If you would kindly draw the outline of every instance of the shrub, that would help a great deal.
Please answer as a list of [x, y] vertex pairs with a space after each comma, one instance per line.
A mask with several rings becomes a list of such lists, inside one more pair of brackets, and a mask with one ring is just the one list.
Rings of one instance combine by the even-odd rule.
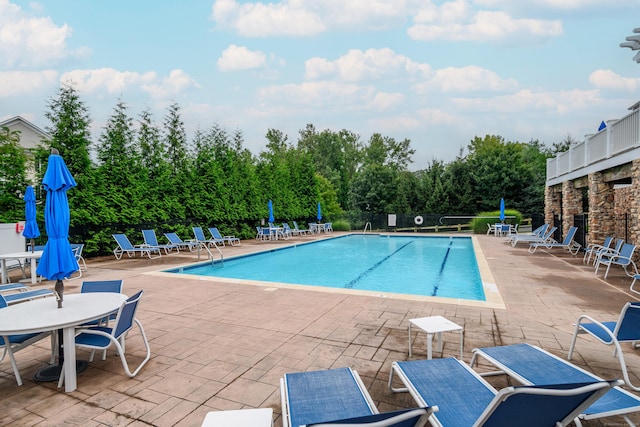
[[344, 220], [336, 220], [338, 221], [332, 223], [333, 230], [336, 231], [351, 231], [350, 223], [348, 221]]
[[[495, 211], [478, 213], [476, 218], [472, 219], [471, 223], [471, 227], [475, 234], [486, 233], [488, 229], [487, 224], [494, 224], [500, 222], [499, 217], [499, 210]], [[516, 210], [505, 210], [505, 214], [506, 218], [504, 223], [509, 224], [520, 224], [522, 220], [522, 214]], [[515, 218], [508, 218], [513, 217]]]

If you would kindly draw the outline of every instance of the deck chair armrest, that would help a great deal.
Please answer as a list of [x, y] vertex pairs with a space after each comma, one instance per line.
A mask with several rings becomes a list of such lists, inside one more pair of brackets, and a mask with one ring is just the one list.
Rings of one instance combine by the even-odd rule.
[[[579, 333], [587, 333], [593, 336], [606, 344], [611, 344], [617, 341], [612, 331], [608, 328], [601, 322], [588, 315], [581, 315], [575, 324], [576, 328], [575, 335]], [[604, 341], [600, 338], [595, 336], [589, 330], [582, 327], [583, 323], [588, 323], [596, 326], [603, 331], [602, 332], [609, 337], [609, 341]], [[584, 322], [585, 319], [588, 322]]]

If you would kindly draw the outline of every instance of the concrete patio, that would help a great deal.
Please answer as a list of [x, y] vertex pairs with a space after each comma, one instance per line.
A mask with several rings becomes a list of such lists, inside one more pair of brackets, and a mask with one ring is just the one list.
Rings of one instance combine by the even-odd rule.
[[[7, 359], [0, 364], [0, 426], [46, 426], [69, 425], [96, 426], [199, 426], [208, 411], [265, 407], [274, 409], [274, 426], [281, 426], [279, 380], [285, 372], [289, 372], [350, 366], [359, 372], [380, 411], [415, 406], [408, 394], [392, 394], [387, 388], [391, 362], [408, 358], [407, 333], [408, 319], [439, 314], [464, 327], [464, 360], [469, 363], [472, 348], [528, 342], [566, 359], [574, 323], [580, 314], [587, 313], [600, 320], [615, 320], [625, 302], [638, 299], [628, 289], [631, 281], [621, 269], [613, 269], [605, 282], [583, 263], [581, 253], [576, 258], [561, 250], [528, 252], [525, 245], [513, 248], [498, 237], [478, 235], [477, 239], [506, 308], [482, 307], [462, 302], [444, 303], [409, 297], [383, 297], [267, 285], [230, 283], [157, 274], [160, 270], [197, 261], [196, 253], [183, 252], [152, 260], [141, 258], [116, 260], [112, 257], [87, 260], [88, 268], [82, 279], [66, 281], [66, 293], [78, 292], [82, 280], [124, 279], [124, 292], [129, 295], [142, 288], [145, 292], [138, 313], [150, 342], [153, 357], [137, 377], [126, 378], [119, 359], [112, 350], [104, 362], [98, 356], [78, 378], [78, 390], [66, 394], [53, 383], [35, 383], [32, 374], [47, 363], [50, 349], [47, 339], [15, 355], [24, 380], [24, 386], [18, 387]], [[612, 349], [587, 338], [579, 338], [574, 363], [605, 378], [622, 378], [617, 360], [611, 356]], [[311, 240], [318, 236], [274, 242], [243, 241], [240, 246], [221, 248], [226, 257]], [[640, 386], [640, 355], [628, 345], [623, 345], [632, 380]], [[435, 352], [434, 357], [459, 356], [458, 334], [444, 334], [444, 352]], [[141, 359], [142, 344], [138, 332], [127, 337], [127, 353], [132, 364]], [[413, 348], [413, 359], [426, 357], [425, 334], [419, 334]], [[620, 416], [603, 420], [584, 422], [584, 426], [625, 425]], [[505, 378], [493, 377], [488, 380], [498, 388], [506, 385]], [[43, 282], [35, 287], [53, 287], [52, 282]], [[79, 350], [78, 357], [87, 359], [89, 353]], [[640, 414], [633, 414], [632, 420], [640, 424]]]

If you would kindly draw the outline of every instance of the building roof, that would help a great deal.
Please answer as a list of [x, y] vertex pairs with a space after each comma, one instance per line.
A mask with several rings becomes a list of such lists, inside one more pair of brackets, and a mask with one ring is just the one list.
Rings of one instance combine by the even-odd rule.
[[42, 138], [49, 139], [51, 138], [47, 132], [20, 116], [16, 116], [0, 122], [0, 127], [7, 127], [12, 128], [17, 124], [21, 124], [29, 128], [34, 132], [41, 135]]

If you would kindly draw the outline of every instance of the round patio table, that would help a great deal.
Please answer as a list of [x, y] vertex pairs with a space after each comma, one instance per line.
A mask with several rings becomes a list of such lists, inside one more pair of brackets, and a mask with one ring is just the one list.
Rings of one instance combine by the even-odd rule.
[[46, 298], [29, 301], [0, 309], [0, 335], [7, 341], [9, 335], [23, 334], [56, 330], [61, 329], [63, 340], [65, 388], [65, 392], [72, 392], [77, 388], [76, 369], [75, 336], [75, 327], [86, 322], [104, 317], [117, 310], [127, 298], [123, 293], [94, 293], [64, 294], [62, 308], [57, 308], [57, 302], [55, 298]]

